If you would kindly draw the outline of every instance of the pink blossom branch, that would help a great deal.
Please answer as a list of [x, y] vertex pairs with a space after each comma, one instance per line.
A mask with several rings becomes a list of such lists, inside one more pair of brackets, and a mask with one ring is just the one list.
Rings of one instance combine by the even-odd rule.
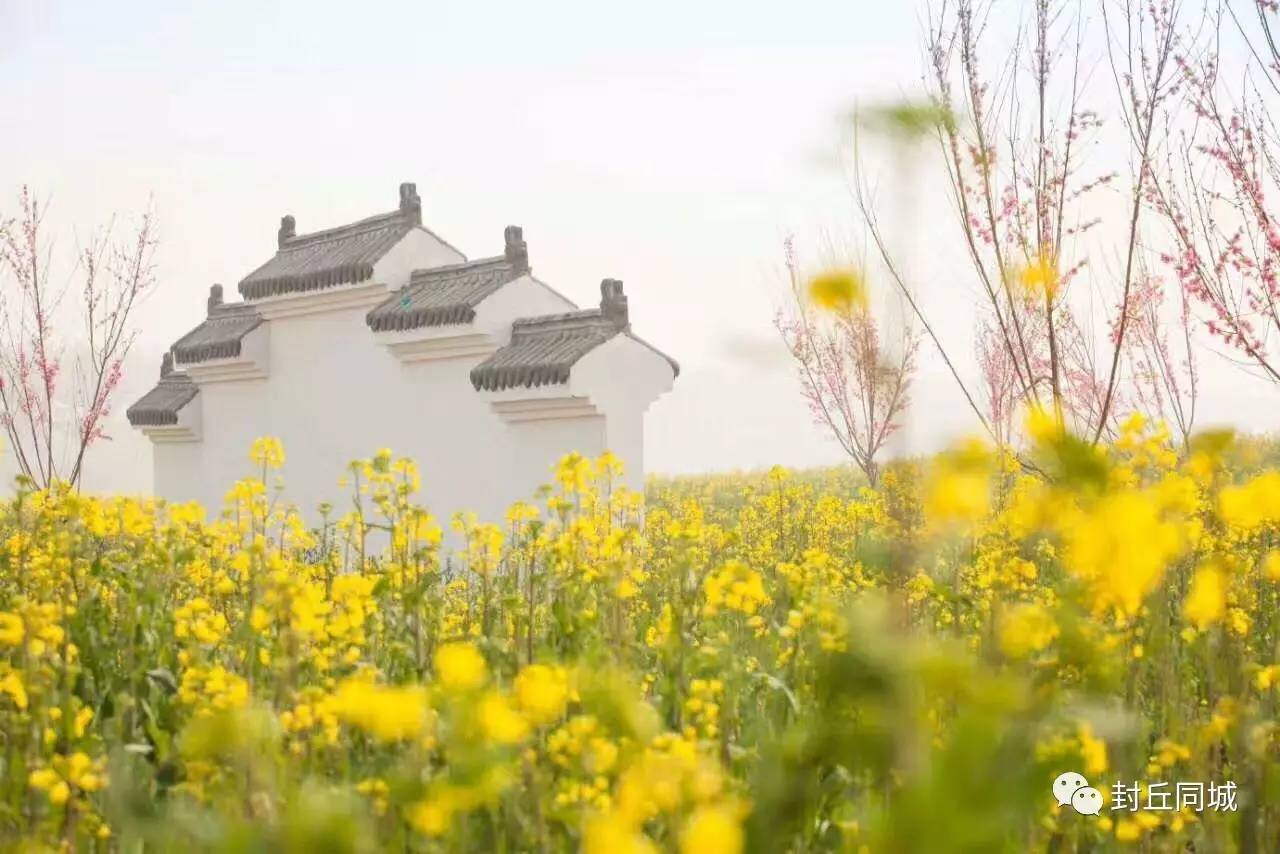
[[797, 366], [803, 396], [816, 423], [826, 428], [874, 486], [878, 482], [879, 466], [877, 460], [887, 440], [901, 427], [901, 420], [909, 404], [909, 389], [920, 338], [904, 328], [897, 354], [892, 360], [881, 342], [881, 333], [869, 309], [858, 304], [841, 311], [829, 312], [812, 309], [804, 293], [791, 239], [785, 244], [789, 286], [787, 309], [776, 314], [775, 325]]
[[[122, 244], [113, 243], [109, 226], [80, 251], [74, 270], [83, 278], [79, 293], [87, 353], [72, 365], [70, 402], [62, 402], [64, 319], [60, 308], [68, 288], [52, 286], [52, 243], [41, 233], [45, 209], [24, 186], [18, 196], [18, 219], [0, 221], [0, 274], [6, 274], [17, 287], [0, 294], [0, 314], [3, 318], [3, 350], [0, 354], [0, 418], [22, 473], [43, 488], [61, 479], [78, 486], [88, 449], [106, 437], [103, 426], [122, 376], [124, 361], [136, 335], [130, 319], [139, 299], [154, 286], [154, 221], [150, 211], [144, 213], [131, 240]], [[56, 428], [54, 412], [61, 406], [71, 410], [73, 425], [65, 441]]]

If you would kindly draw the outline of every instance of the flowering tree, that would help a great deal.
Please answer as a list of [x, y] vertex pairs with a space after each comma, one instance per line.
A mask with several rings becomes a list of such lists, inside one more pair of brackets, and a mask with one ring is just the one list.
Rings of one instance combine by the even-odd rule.
[[[1185, 446], [1189, 443], [1196, 414], [1199, 386], [1199, 372], [1192, 340], [1191, 297], [1186, 290], [1179, 290], [1178, 323], [1172, 326], [1164, 321], [1163, 304], [1167, 294], [1161, 279], [1146, 274], [1136, 285], [1129, 306], [1128, 334], [1124, 342], [1124, 350], [1129, 367], [1131, 408], [1142, 413], [1152, 420], [1165, 422], [1176, 434]], [[1113, 327], [1112, 336], [1118, 335], [1118, 327]]]
[[[992, 49], [992, 2], [958, 0], [941, 4], [929, 19], [927, 83], [935, 122], [930, 130], [937, 141], [967, 263], [959, 276], [977, 287], [980, 311], [977, 346], [987, 402], [984, 408], [964, 389], [979, 418], [998, 441], [1008, 441], [1008, 417], [1019, 404], [1045, 409], [1095, 441], [1115, 429], [1121, 409], [1132, 408], [1131, 380], [1123, 368], [1132, 364], [1134, 305], [1143, 278], [1145, 213], [1153, 187], [1161, 116], [1178, 91], [1177, 41], [1168, 9], [1117, 0], [1104, 3], [1102, 21], [1119, 107], [1128, 172], [1091, 166], [1085, 157], [1101, 138], [1102, 115], [1083, 103], [1092, 63], [1084, 54], [1086, 19], [1076, 4], [1034, 0], [1027, 24], [1016, 29], [1011, 50]], [[855, 166], [856, 198], [874, 245], [924, 327], [930, 328], [883, 230], [879, 206], [860, 164]], [[1093, 300], [1098, 271], [1086, 282], [1090, 260], [1105, 256], [1110, 263], [1105, 275], [1110, 294]], [[1119, 196], [1123, 217], [1105, 224], [1100, 215]], [[1146, 313], [1144, 319], [1161, 321], [1160, 314]]]
[[[78, 250], [73, 275], [58, 282], [52, 264], [52, 243], [42, 229], [46, 210], [24, 185], [18, 196], [18, 217], [0, 220], [0, 422], [21, 473], [43, 488], [58, 480], [79, 484], [88, 450], [107, 437], [103, 429], [122, 375], [123, 362], [136, 337], [130, 318], [140, 298], [155, 286], [153, 258], [156, 242], [153, 218], [149, 210], [141, 216], [127, 239], [116, 241], [109, 225]], [[68, 341], [75, 341], [76, 350], [68, 354]]]
[[825, 427], [865, 475], [873, 488], [879, 481], [878, 457], [889, 437], [898, 430], [909, 403], [908, 394], [920, 338], [905, 326], [894, 348], [886, 347], [865, 295], [854, 284], [853, 273], [838, 274], [834, 287], [823, 287], [819, 278], [808, 292], [802, 283], [791, 239], [784, 244], [790, 286], [787, 307], [775, 316], [775, 325], [798, 368], [802, 391], [817, 424]]
[[[1270, 0], [1249, 0], [1235, 3], [1222, 2], [1209, 9], [1209, 26], [1197, 31], [1188, 30], [1179, 43], [1178, 67], [1190, 110], [1169, 120], [1169, 134], [1178, 142], [1170, 148], [1177, 153], [1153, 184], [1151, 201], [1170, 227], [1171, 245], [1161, 258], [1187, 294], [1209, 313], [1205, 325], [1210, 335], [1259, 374], [1280, 383], [1280, 365], [1270, 338], [1280, 332], [1280, 213], [1274, 207], [1274, 196], [1280, 188], [1280, 162], [1277, 158], [1277, 129], [1271, 113], [1280, 92], [1280, 53], [1275, 30], [1280, 4]], [[1243, 67], [1235, 68], [1223, 45], [1242, 47]]]
[[976, 332], [975, 353], [981, 374], [986, 418], [994, 440], [998, 447], [1007, 447], [1012, 441], [1016, 409], [1019, 398], [1016, 368], [992, 317], [983, 313], [978, 319]]

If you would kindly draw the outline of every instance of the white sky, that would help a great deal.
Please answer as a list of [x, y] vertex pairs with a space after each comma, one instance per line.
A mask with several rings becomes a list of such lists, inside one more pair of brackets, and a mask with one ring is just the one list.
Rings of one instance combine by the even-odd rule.
[[[92, 488], [145, 490], [150, 482], [150, 449], [123, 421], [123, 409], [152, 384], [162, 350], [202, 318], [209, 283], [234, 284], [273, 253], [279, 216], [292, 212], [302, 233], [394, 208], [399, 181], [416, 181], [427, 225], [473, 257], [497, 252], [505, 224], [523, 225], [535, 273], [583, 305], [595, 304], [601, 277], [624, 279], [637, 332], [681, 361], [676, 390], [653, 406], [646, 426], [649, 470], [677, 472], [839, 461], [839, 449], [812, 426], [771, 325], [781, 280], [781, 241], [788, 233], [814, 244], [825, 233], [857, 236], [846, 180], [831, 164], [850, 107], [920, 93], [920, 26], [915, 3], [860, 0], [614, 4], [544, 0], [538, 3], [222, 2], [217, 4], [0, 1], [0, 211], [24, 181], [53, 203], [51, 221], [69, 250], [73, 234], [154, 201], [161, 228], [160, 289], [138, 315], [142, 330], [116, 410], [111, 443], [98, 450], [88, 474]], [[951, 224], [936, 182], [921, 174], [913, 230], [925, 295], [957, 357], [970, 362], [973, 288], [934, 235]], [[927, 449], [975, 426], [940, 363], [926, 347], [906, 449]], [[1274, 392], [1217, 363], [1203, 405], [1254, 428], [1275, 427]]]

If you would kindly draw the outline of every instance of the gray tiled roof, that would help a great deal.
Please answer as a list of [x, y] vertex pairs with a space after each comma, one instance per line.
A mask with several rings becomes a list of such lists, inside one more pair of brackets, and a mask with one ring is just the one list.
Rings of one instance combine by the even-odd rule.
[[497, 391], [514, 387], [533, 387], [567, 382], [572, 366], [590, 351], [623, 331], [601, 315], [599, 308], [585, 311], [514, 321], [510, 343], [499, 349], [470, 372], [472, 385], [478, 390]]
[[165, 354], [160, 382], [125, 411], [131, 425], [136, 427], [173, 425], [177, 423], [179, 411], [198, 395], [198, 388], [186, 373], [176, 373], [171, 371], [171, 355]]
[[430, 326], [469, 323], [474, 319], [474, 309], [482, 301], [503, 286], [529, 272], [527, 248], [520, 227], [508, 226], [504, 233], [505, 245], [504, 255], [414, 271], [409, 282], [369, 312], [366, 318], [368, 324], [375, 332], [400, 331]]
[[245, 277], [239, 284], [239, 291], [247, 299], [257, 299], [289, 293], [310, 291], [365, 281], [372, 277], [374, 265], [411, 230], [421, 227], [421, 203], [413, 184], [406, 183], [400, 186], [400, 207], [396, 211], [371, 217], [346, 225], [304, 235], [296, 235], [294, 217], [283, 216], [278, 234], [278, 251], [275, 256]]
[[233, 358], [240, 355], [242, 339], [264, 321], [253, 305], [243, 303], [228, 305], [211, 305], [208, 318], [177, 341], [172, 350], [178, 361], [185, 364], [200, 362], [218, 358]]
[[[517, 387], [530, 387], [567, 383], [573, 365], [589, 352], [619, 334], [625, 334], [648, 346], [630, 333], [627, 304], [620, 281], [606, 279], [602, 284], [602, 299], [600, 308], [517, 320], [513, 324], [510, 342], [472, 370], [469, 377], [477, 390], [496, 391]], [[678, 365], [664, 354], [659, 353], [670, 362], [674, 371], [678, 372]]]
[[366, 322], [375, 331], [407, 330], [421, 327], [471, 322], [475, 306], [503, 285], [521, 276], [503, 256], [475, 261], [416, 271], [412, 274], [410, 282], [368, 313]]

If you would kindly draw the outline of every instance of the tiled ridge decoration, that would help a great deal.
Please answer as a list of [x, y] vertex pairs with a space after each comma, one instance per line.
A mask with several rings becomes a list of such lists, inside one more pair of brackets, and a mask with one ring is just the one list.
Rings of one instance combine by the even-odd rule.
[[504, 233], [504, 255], [414, 271], [408, 283], [370, 311], [365, 319], [374, 332], [403, 331], [425, 327], [467, 323], [475, 319], [475, 306], [504, 285], [530, 273], [527, 248], [520, 226], [508, 226]]
[[179, 411], [197, 395], [198, 388], [187, 374], [173, 371], [171, 354], [166, 353], [162, 361], [160, 382], [144, 396], [126, 410], [126, 416], [131, 425], [137, 427], [171, 426], [177, 424]]
[[[499, 349], [470, 372], [473, 387], [481, 391], [497, 391], [519, 387], [530, 388], [567, 382], [573, 366], [592, 350], [619, 334], [626, 334], [643, 344], [648, 345], [630, 332], [628, 307], [621, 281], [606, 278], [601, 285], [600, 308], [517, 320], [513, 323], [510, 343]], [[678, 364], [664, 355], [678, 372]]]
[[[131, 424], [140, 428], [178, 425], [180, 410], [198, 396], [199, 386], [188, 372], [174, 369], [190, 365], [204, 383], [204, 374], [194, 367], [208, 361], [241, 359], [244, 339], [267, 320], [255, 300], [365, 282], [372, 278], [376, 264], [413, 229], [422, 229], [422, 204], [414, 183], [400, 183], [398, 209], [330, 229], [299, 236], [293, 216], [283, 216], [277, 236], [278, 253], [238, 283], [243, 302], [225, 304], [221, 284], [210, 287], [205, 320], [178, 340], [164, 357], [159, 383], [126, 411]], [[606, 278], [601, 284], [601, 300], [598, 308], [514, 320], [509, 340], [470, 371], [470, 380], [476, 391], [499, 391], [567, 383], [572, 369], [584, 356], [618, 335], [624, 335], [664, 357], [678, 375], [679, 365], [632, 333], [622, 281]], [[367, 326], [377, 334], [473, 323], [479, 305], [506, 285], [532, 274], [527, 243], [519, 225], [505, 227], [501, 255], [412, 271], [406, 284], [391, 292], [366, 315]]]
[[239, 284], [239, 291], [244, 298], [250, 300], [317, 290], [366, 281], [372, 276], [374, 265], [412, 229], [421, 227], [421, 202], [414, 183], [402, 183], [400, 187], [400, 202], [398, 210], [364, 219], [347, 225], [303, 235], [297, 235], [294, 217], [288, 214], [282, 218], [278, 236], [278, 250], [275, 256], [244, 278]]
[[188, 364], [223, 358], [234, 358], [240, 356], [242, 339], [262, 323], [263, 319], [252, 305], [247, 303], [223, 304], [223, 286], [216, 284], [211, 287], [208, 302], [208, 314], [206, 320], [178, 340], [171, 349], [179, 363]]

